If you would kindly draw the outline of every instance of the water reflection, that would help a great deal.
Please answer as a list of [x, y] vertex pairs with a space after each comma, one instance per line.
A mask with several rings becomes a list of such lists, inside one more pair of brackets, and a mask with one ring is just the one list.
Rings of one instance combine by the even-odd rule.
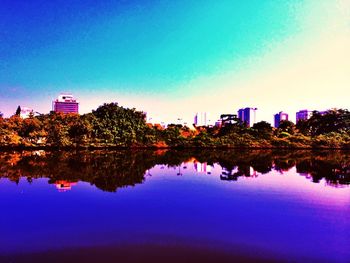
[[0, 157], [0, 178], [6, 178], [18, 184], [21, 177], [25, 177], [29, 183], [38, 178], [48, 178], [50, 184], [54, 184], [59, 191], [68, 191], [79, 181], [87, 182], [104, 191], [115, 192], [119, 188], [139, 184], [143, 182], [147, 176], [151, 176], [150, 169], [156, 165], [161, 165], [160, 168], [173, 167], [175, 175], [182, 176], [189, 163], [193, 165], [196, 172], [210, 174], [214, 165], [219, 165], [221, 169], [220, 180], [235, 181], [240, 177], [256, 177], [274, 170], [281, 174], [296, 166], [297, 173], [315, 183], [325, 180], [328, 185], [336, 187], [350, 185], [350, 152], [326, 151], [321, 152], [301, 151], [284, 152], [266, 151], [173, 151], [101, 151], [81, 151], [77, 152], [57, 151], [39, 151], [3, 152]]

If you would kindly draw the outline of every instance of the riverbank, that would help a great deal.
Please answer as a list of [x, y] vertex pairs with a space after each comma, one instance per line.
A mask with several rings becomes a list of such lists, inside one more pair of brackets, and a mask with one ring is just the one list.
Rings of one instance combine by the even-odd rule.
[[68, 150], [92, 150], [90, 151], [99, 150], [310, 150], [308, 151], [317, 150], [337, 150], [346, 151], [350, 150], [350, 147], [245, 147], [223, 146], [170, 146], [166, 147], [148, 146], [61, 146], [63, 147], [55, 146], [24, 146], [21, 145], [17, 146], [1, 146], [0, 151], [20, 151], [27, 150], [31, 151], [42, 150], [46, 151], [61, 150], [67, 151]]

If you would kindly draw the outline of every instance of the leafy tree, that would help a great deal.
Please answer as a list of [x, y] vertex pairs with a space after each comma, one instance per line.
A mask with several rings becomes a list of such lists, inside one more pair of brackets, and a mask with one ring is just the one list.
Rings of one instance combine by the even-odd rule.
[[91, 113], [94, 115], [93, 124], [94, 134], [96, 138], [107, 144], [110, 144], [118, 146], [130, 146], [135, 144], [142, 143], [146, 142], [146, 137], [148, 126], [146, 125], [145, 116], [143, 112], [136, 111], [136, 109], [130, 109], [121, 107], [116, 103], [108, 103], [110, 104], [105, 104], [99, 107]]
[[85, 143], [90, 139], [92, 132], [92, 124], [91, 124], [89, 119], [89, 115], [83, 115], [71, 124], [68, 131], [69, 137], [71, 138], [72, 142], [79, 146], [84, 144]]
[[310, 119], [306, 121], [307, 128], [312, 136], [324, 134], [334, 132], [350, 132], [350, 112], [347, 110], [340, 109], [338, 110], [330, 110], [324, 113], [319, 113], [321, 112], [314, 111]]
[[279, 125], [278, 130], [283, 131], [281, 132], [286, 132], [290, 134], [294, 134], [295, 130], [295, 124], [293, 122], [286, 120], [282, 120]]
[[16, 111], [15, 114], [16, 116], [20, 116], [21, 111], [21, 107], [19, 106], [18, 106]]
[[36, 118], [28, 118], [24, 119], [20, 128], [18, 132], [18, 135], [22, 137], [25, 141], [32, 143], [36, 142], [40, 137], [44, 136], [44, 134], [42, 130], [42, 125], [41, 121]]
[[309, 124], [307, 120], [299, 120], [296, 125], [296, 129], [299, 130], [297, 131], [304, 135], [310, 135], [310, 129]]
[[59, 147], [63, 147], [70, 146], [72, 143], [69, 136], [69, 131], [70, 127], [76, 122], [80, 115], [74, 114], [66, 114], [59, 112], [54, 112], [45, 117], [44, 123], [47, 131], [47, 143], [51, 146]]
[[259, 137], [263, 138], [267, 138], [271, 137], [273, 128], [272, 128], [271, 124], [265, 121], [261, 121], [256, 123], [255, 123], [252, 128], [255, 133], [256, 136]]

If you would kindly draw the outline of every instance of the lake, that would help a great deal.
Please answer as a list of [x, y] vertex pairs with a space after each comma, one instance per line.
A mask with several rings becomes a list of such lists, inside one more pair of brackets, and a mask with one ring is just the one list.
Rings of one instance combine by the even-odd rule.
[[2, 213], [0, 219], [0, 262], [258, 262], [350, 262], [350, 152], [332, 151], [271, 151], [213, 150], [103, 151], [41, 151], [0, 152], [0, 206]]

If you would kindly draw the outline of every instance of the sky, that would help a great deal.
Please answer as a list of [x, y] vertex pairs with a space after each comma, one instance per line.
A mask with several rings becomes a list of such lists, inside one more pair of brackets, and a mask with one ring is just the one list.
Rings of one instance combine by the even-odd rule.
[[322, 110], [333, 108], [350, 108], [350, 0], [201, 0], [124, 0], [114, 1], [74, 0], [70, 1], [60, 0], [0, 0], [0, 111], [9, 116], [14, 113], [18, 105], [31, 108], [42, 113], [48, 113], [51, 109], [53, 99], [63, 92], [73, 93], [80, 103], [80, 113], [86, 113], [106, 102], [117, 102], [122, 106], [144, 111], [153, 122], [176, 122], [178, 118], [192, 124], [195, 112], [208, 112], [213, 122], [223, 113], [236, 113], [240, 107], [258, 107], [257, 119], [272, 122], [274, 113], [281, 111], [289, 113], [291, 121], [295, 121], [295, 112], [301, 109]]

